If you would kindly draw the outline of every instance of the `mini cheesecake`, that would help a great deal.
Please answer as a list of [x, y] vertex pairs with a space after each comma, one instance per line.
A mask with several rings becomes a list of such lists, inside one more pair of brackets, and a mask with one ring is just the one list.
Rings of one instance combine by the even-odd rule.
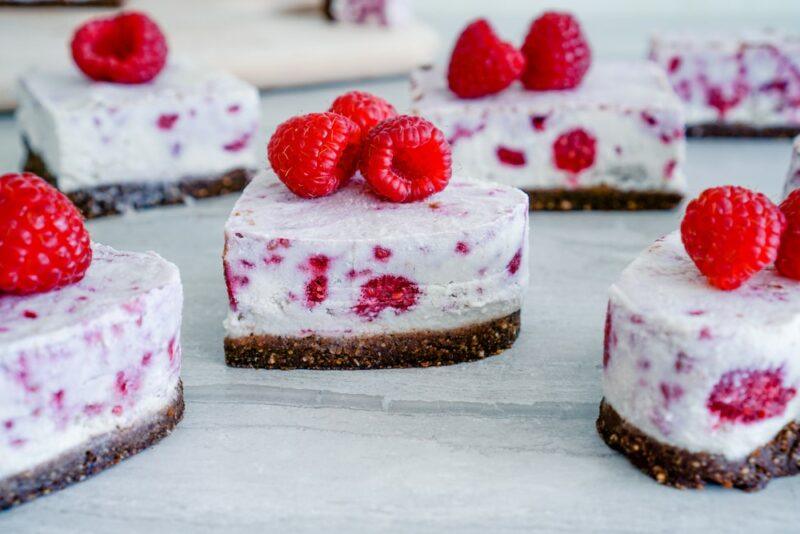
[[123, 253], [95, 243], [92, 263], [82, 281], [58, 290], [31, 296], [0, 295], [0, 510], [62, 488], [105, 469], [157, 442], [169, 433], [182, 417], [184, 404], [180, 374], [181, 360], [180, 337], [182, 290], [178, 269], [155, 254]]
[[394, 27], [406, 25], [413, 20], [413, 11], [409, 0], [324, 0], [324, 10], [326, 15], [331, 21], [362, 25], [368, 25], [384, 27]]
[[182, 202], [188, 197], [202, 198], [242, 190], [257, 164], [255, 136], [259, 123], [259, 100], [256, 88], [228, 74], [179, 61], [169, 64], [151, 83], [130, 85], [91, 81], [75, 69], [31, 73], [23, 76], [19, 84], [19, 103], [17, 119], [27, 151], [26, 169], [48, 179], [69, 197], [88, 218], [119, 213], [134, 209]]
[[711, 286], [686, 253], [678, 231], [655, 242], [627, 268], [611, 288], [605, 331], [605, 348], [603, 358], [603, 399], [597, 426], [607, 445], [624, 453], [635, 466], [661, 483], [681, 488], [699, 488], [709, 482], [752, 491], [763, 487], [774, 477], [796, 474], [800, 468], [800, 395], [800, 361], [797, 356], [800, 339], [800, 282], [780, 276], [770, 267], [756, 274], [735, 291], [722, 291]]
[[[646, 62], [597, 62], [590, 70], [577, 89], [556, 91], [527, 91], [518, 83], [498, 94], [476, 99], [460, 99], [448, 89], [444, 74], [436, 70], [420, 70], [412, 75], [413, 112], [428, 118], [444, 132], [451, 144], [456, 168], [469, 176], [499, 182], [520, 188], [531, 195], [531, 209], [558, 210], [585, 209], [666, 209], [675, 206], [685, 194], [686, 186], [683, 170], [685, 146], [682, 106], [660, 69]], [[573, 137], [583, 141], [581, 165], [565, 164], [558, 155], [559, 146], [571, 144]]]
[[224, 270], [230, 302], [225, 341], [226, 363], [237, 367], [351, 369], [443, 365], [484, 358], [511, 347], [519, 332], [521, 299], [528, 280], [528, 200], [521, 191], [507, 186], [454, 179], [445, 190], [417, 203], [390, 203], [376, 197], [358, 176], [333, 195], [309, 200], [295, 196], [269, 172], [255, 177], [235, 206], [225, 228]]
[[671, 83], [686, 106], [688, 134], [697, 136], [791, 136], [800, 133], [800, 35], [788, 35], [774, 31], [764, 31], [725, 35], [667, 34], [653, 37], [649, 57], [666, 71]]

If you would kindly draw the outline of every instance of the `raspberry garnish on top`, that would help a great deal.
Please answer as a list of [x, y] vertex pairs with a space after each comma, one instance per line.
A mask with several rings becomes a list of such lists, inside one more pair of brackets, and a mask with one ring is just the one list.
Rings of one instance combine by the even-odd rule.
[[328, 195], [339, 189], [355, 172], [359, 150], [360, 127], [346, 117], [335, 113], [325, 112], [294, 117], [279, 125], [269, 142], [268, 155], [271, 166], [282, 182], [296, 195], [306, 198], [314, 198]]
[[570, 13], [546, 12], [533, 22], [523, 44], [522, 49], [526, 62], [521, 78], [523, 84], [526, 88], [534, 90], [554, 90], [575, 88], [580, 84], [591, 64], [591, 50], [578, 21]]
[[777, 259], [775, 265], [778, 272], [784, 276], [795, 279], [800, 279], [800, 190], [794, 190], [780, 205], [780, 209], [786, 218], [787, 226], [785, 231], [782, 236]]
[[114, 17], [94, 19], [80, 26], [73, 36], [71, 47], [73, 58], [80, 70], [93, 80], [130, 84], [146, 83], [156, 77], [165, 65], [168, 53], [166, 38], [156, 23], [146, 15], [139, 12], [132, 11], [120, 13]]
[[403, 115], [383, 121], [369, 133], [363, 143], [360, 167], [361, 173], [377, 195], [394, 202], [409, 202], [421, 200], [444, 189], [447, 185], [451, 176], [451, 150], [442, 132], [431, 123], [423, 118]]
[[521, 52], [512, 45], [499, 39], [490, 25], [485, 19], [479, 19], [468, 25], [459, 36], [451, 55], [447, 76], [450, 89], [460, 98], [476, 98], [499, 92], [506, 88], [519, 77], [524, 67], [525, 60]]
[[396, 109], [386, 100], [370, 93], [359, 91], [351, 91], [336, 98], [328, 111], [345, 116], [359, 126], [361, 138], [365, 137], [372, 128], [382, 121], [397, 115]]
[[735, 289], [759, 271], [770, 264], [776, 259], [781, 238], [785, 225], [785, 216], [765, 195], [737, 186], [722, 186], [708, 189], [688, 205], [681, 227], [681, 236], [685, 249], [698, 268], [715, 287], [725, 290]]
[[81, 281], [91, 262], [92, 254], [89, 235], [79, 212], [66, 196], [37, 176], [30, 173], [0, 175], [0, 293], [23, 295], [48, 291]]

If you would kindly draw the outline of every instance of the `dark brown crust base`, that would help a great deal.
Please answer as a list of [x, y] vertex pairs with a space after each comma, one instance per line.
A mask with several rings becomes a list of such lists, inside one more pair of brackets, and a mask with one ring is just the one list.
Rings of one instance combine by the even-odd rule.
[[83, 446], [77, 448], [46, 464], [38, 466], [23, 473], [0, 481], [0, 511], [61, 489], [74, 483], [79, 482], [108, 468], [156, 443], [169, 434], [182, 418], [184, 410], [183, 385], [179, 382], [177, 394], [173, 402], [145, 424], [111, 432], [93, 439]]
[[742, 461], [732, 462], [719, 455], [704, 453], [694, 453], [662, 443], [648, 436], [627, 422], [604, 399], [600, 406], [600, 413], [596, 424], [598, 432], [609, 446], [627, 456], [633, 465], [662, 484], [681, 489], [701, 489], [709, 482], [728, 488], [735, 488], [747, 491], [756, 491], [764, 488], [772, 478], [797, 474], [800, 470], [800, 423], [790, 422], [768, 443], [755, 451]]
[[794, 137], [800, 133], [800, 126], [769, 127], [761, 128], [754, 127], [742, 124], [722, 124], [708, 123], [703, 124], [687, 126], [685, 134], [689, 137], [716, 137], [739, 138], [785, 138]]
[[278, 369], [374, 369], [441, 366], [482, 359], [499, 353], [512, 346], [520, 331], [520, 311], [507, 316], [476, 325], [443, 331], [416, 332], [409, 334], [390, 334], [351, 338], [326, 338], [315, 336], [296, 338], [263, 335], [234, 339], [225, 338], [224, 348], [227, 365], [234, 367]]
[[23, 2], [12, 0], [0, 0], [0, 7], [8, 6], [23, 7], [52, 7], [56, 6], [67, 7], [117, 7], [123, 5], [124, 0], [95, 0], [80, 2], [76, 2], [68, 0], [38, 0], [31, 2]]
[[650, 210], [665, 210], [672, 209], [680, 203], [683, 198], [682, 194], [656, 191], [623, 191], [605, 186], [572, 190], [562, 189], [540, 190], [526, 190], [530, 200], [530, 209], [534, 211], [552, 211], [597, 210], [604, 211], [615, 210], [627, 211]]
[[[137, 210], [166, 205], [181, 204], [189, 197], [199, 199], [223, 195], [240, 191], [249, 183], [253, 173], [244, 169], [236, 169], [217, 177], [209, 178], [188, 179], [176, 183], [136, 184], [106, 185], [65, 193], [79, 209], [86, 219], [90, 219], [123, 213], [132, 209]], [[35, 173], [58, 187], [57, 177], [52, 174], [38, 155], [29, 149], [23, 170]]]

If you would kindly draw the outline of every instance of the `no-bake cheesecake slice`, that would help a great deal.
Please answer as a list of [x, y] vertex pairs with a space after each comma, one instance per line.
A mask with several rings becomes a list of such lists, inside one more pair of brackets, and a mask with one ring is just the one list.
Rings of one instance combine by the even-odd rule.
[[256, 177], [237, 203], [225, 227], [224, 268], [230, 303], [226, 326], [225, 354], [228, 365], [247, 367], [292, 368], [366, 368], [440, 365], [484, 358], [511, 346], [519, 333], [522, 293], [528, 281], [527, 199], [523, 193], [507, 186], [454, 180], [444, 191], [414, 203], [390, 203], [375, 196], [358, 176], [331, 196], [305, 200], [293, 194], [267, 172]]
[[[113, 18], [91, 20], [78, 29], [72, 43], [73, 56], [78, 68], [28, 72], [19, 81], [17, 120], [27, 152], [25, 169], [44, 177], [66, 194], [88, 219], [158, 205], [179, 203], [190, 197], [201, 198], [242, 190], [257, 165], [255, 136], [259, 123], [259, 98], [256, 88], [225, 72], [192, 63], [184, 59], [168, 61], [166, 41], [158, 26], [144, 14], [129, 11]], [[118, 43], [136, 43], [126, 49]]]
[[620, 209], [625, 210], [674, 208], [687, 189], [683, 169], [685, 154], [684, 124], [681, 104], [661, 70], [646, 62], [591, 62], [591, 50], [577, 20], [570, 13], [546, 12], [533, 22], [520, 51], [498, 37], [486, 20], [480, 19], [467, 26], [455, 44], [446, 75], [439, 69], [422, 69], [411, 74], [412, 112], [427, 117], [443, 131], [451, 146], [457, 170], [474, 179], [484, 179], [518, 187], [528, 193], [532, 210]]
[[665, 70], [675, 90], [686, 106], [687, 133], [696, 136], [732, 136], [783, 137], [800, 134], [800, 36], [774, 31], [753, 31], [736, 34], [710, 35], [682, 33], [657, 35], [652, 39], [649, 57]]
[[800, 252], [796, 240], [800, 227], [800, 195], [793, 195], [778, 208], [765, 197], [740, 187], [712, 188], [690, 203], [680, 230], [656, 241], [625, 269], [617, 282], [611, 287], [605, 329], [603, 364], [603, 396], [597, 428], [608, 445], [626, 455], [635, 466], [661, 483], [680, 488], [701, 488], [708, 482], [745, 490], [761, 489], [774, 477], [797, 474], [800, 469], [800, 396], [800, 361], [797, 355], [800, 338]]
[[611, 289], [606, 327], [606, 347], [603, 362], [603, 402], [597, 427], [608, 444], [624, 453], [634, 464], [660, 482], [679, 487], [699, 487], [707, 481], [753, 490], [765, 485], [771, 477], [797, 473], [800, 458], [797, 454], [800, 410], [800, 362], [796, 356], [800, 340], [800, 283], [781, 276], [773, 269], [764, 270], [733, 292], [720, 291], [707, 284], [686, 253], [677, 232], [653, 244], [627, 268]]
[[179, 375], [181, 363], [180, 335], [182, 292], [178, 269], [155, 254], [121, 252], [95, 243], [92, 264], [82, 281], [59, 290], [31, 296], [0, 295], [0, 509], [44, 495], [86, 478], [146, 448], [166, 436], [181, 419], [183, 411], [183, 393]]
[[92, 242], [75, 205], [38, 176], [28, 173], [0, 175], [0, 510], [62, 488], [105, 469], [155, 443], [170, 432], [183, 415], [183, 395], [180, 377], [181, 357], [180, 332], [182, 308], [182, 288], [177, 267], [153, 253], [121, 252]]

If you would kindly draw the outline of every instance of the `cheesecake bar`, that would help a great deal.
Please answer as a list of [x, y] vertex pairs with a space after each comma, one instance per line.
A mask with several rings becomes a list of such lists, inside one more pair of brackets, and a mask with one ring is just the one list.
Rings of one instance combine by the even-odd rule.
[[789, 35], [775, 31], [760, 31], [726, 35], [668, 34], [655, 36], [651, 42], [649, 57], [665, 70], [676, 92], [686, 105], [687, 134], [695, 136], [743, 136], [750, 137], [791, 136], [800, 133], [800, 35]]
[[31, 73], [23, 76], [19, 84], [18, 124], [27, 150], [25, 169], [50, 180], [73, 201], [87, 218], [120, 213], [130, 210], [182, 202], [188, 197], [202, 198], [242, 190], [258, 161], [254, 136], [259, 125], [259, 100], [256, 88], [228, 74], [179, 61], [171, 63], [151, 83], [131, 85], [92, 81], [75, 69]]
[[326, 16], [334, 22], [341, 22], [359, 25], [367, 25], [383, 27], [397, 27], [410, 23], [413, 18], [413, 11], [409, 0], [325, 0], [324, 9]]
[[603, 399], [597, 426], [607, 444], [625, 454], [634, 465], [661, 483], [680, 488], [699, 488], [710, 482], [746, 490], [762, 489], [773, 477], [796, 474], [800, 468], [800, 396], [800, 362], [796, 356], [800, 340], [800, 282], [779, 275], [771, 266], [759, 272], [734, 291], [722, 291], [710, 285], [688, 256], [677, 231], [655, 242], [624, 270], [619, 280], [611, 287], [605, 330], [605, 347], [603, 357]]
[[531, 208], [539, 210], [618, 209], [665, 209], [674, 207], [684, 195], [686, 183], [683, 173], [685, 145], [682, 107], [659, 68], [646, 62], [596, 62], [578, 87], [570, 90], [530, 91], [517, 84], [500, 93], [476, 99], [460, 99], [448, 90], [444, 75], [436, 70], [419, 70], [412, 75], [413, 112], [428, 118], [444, 132], [452, 147], [456, 169], [469, 176], [499, 182], [520, 188], [530, 195]]
[[180, 338], [182, 291], [178, 269], [155, 254], [121, 252], [95, 243], [92, 262], [82, 281], [58, 290], [29, 296], [0, 296], [0, 510], [59, 489], [94, 474], [155, 443], [169, 433], [183, 416], [183, 396], [180, 378], [181, 357]]
[[521, 301], [528, 282], [528, 212], [526, 195], [514, 188], [486, 182], [471, 182], [454, 179], [445, 190], [416, 203], [393, 203], [378, 198], [358, 176], [331, 196], [307, 200], [294, 195], [269, 172], [256, 177], [236, 204], [225, 228], [224, 270], [229, 298], [225, 345], [226, 362], [233, 367], [355, 369], [443, 365], [484, 358], [511, 347], [519, 332]]

